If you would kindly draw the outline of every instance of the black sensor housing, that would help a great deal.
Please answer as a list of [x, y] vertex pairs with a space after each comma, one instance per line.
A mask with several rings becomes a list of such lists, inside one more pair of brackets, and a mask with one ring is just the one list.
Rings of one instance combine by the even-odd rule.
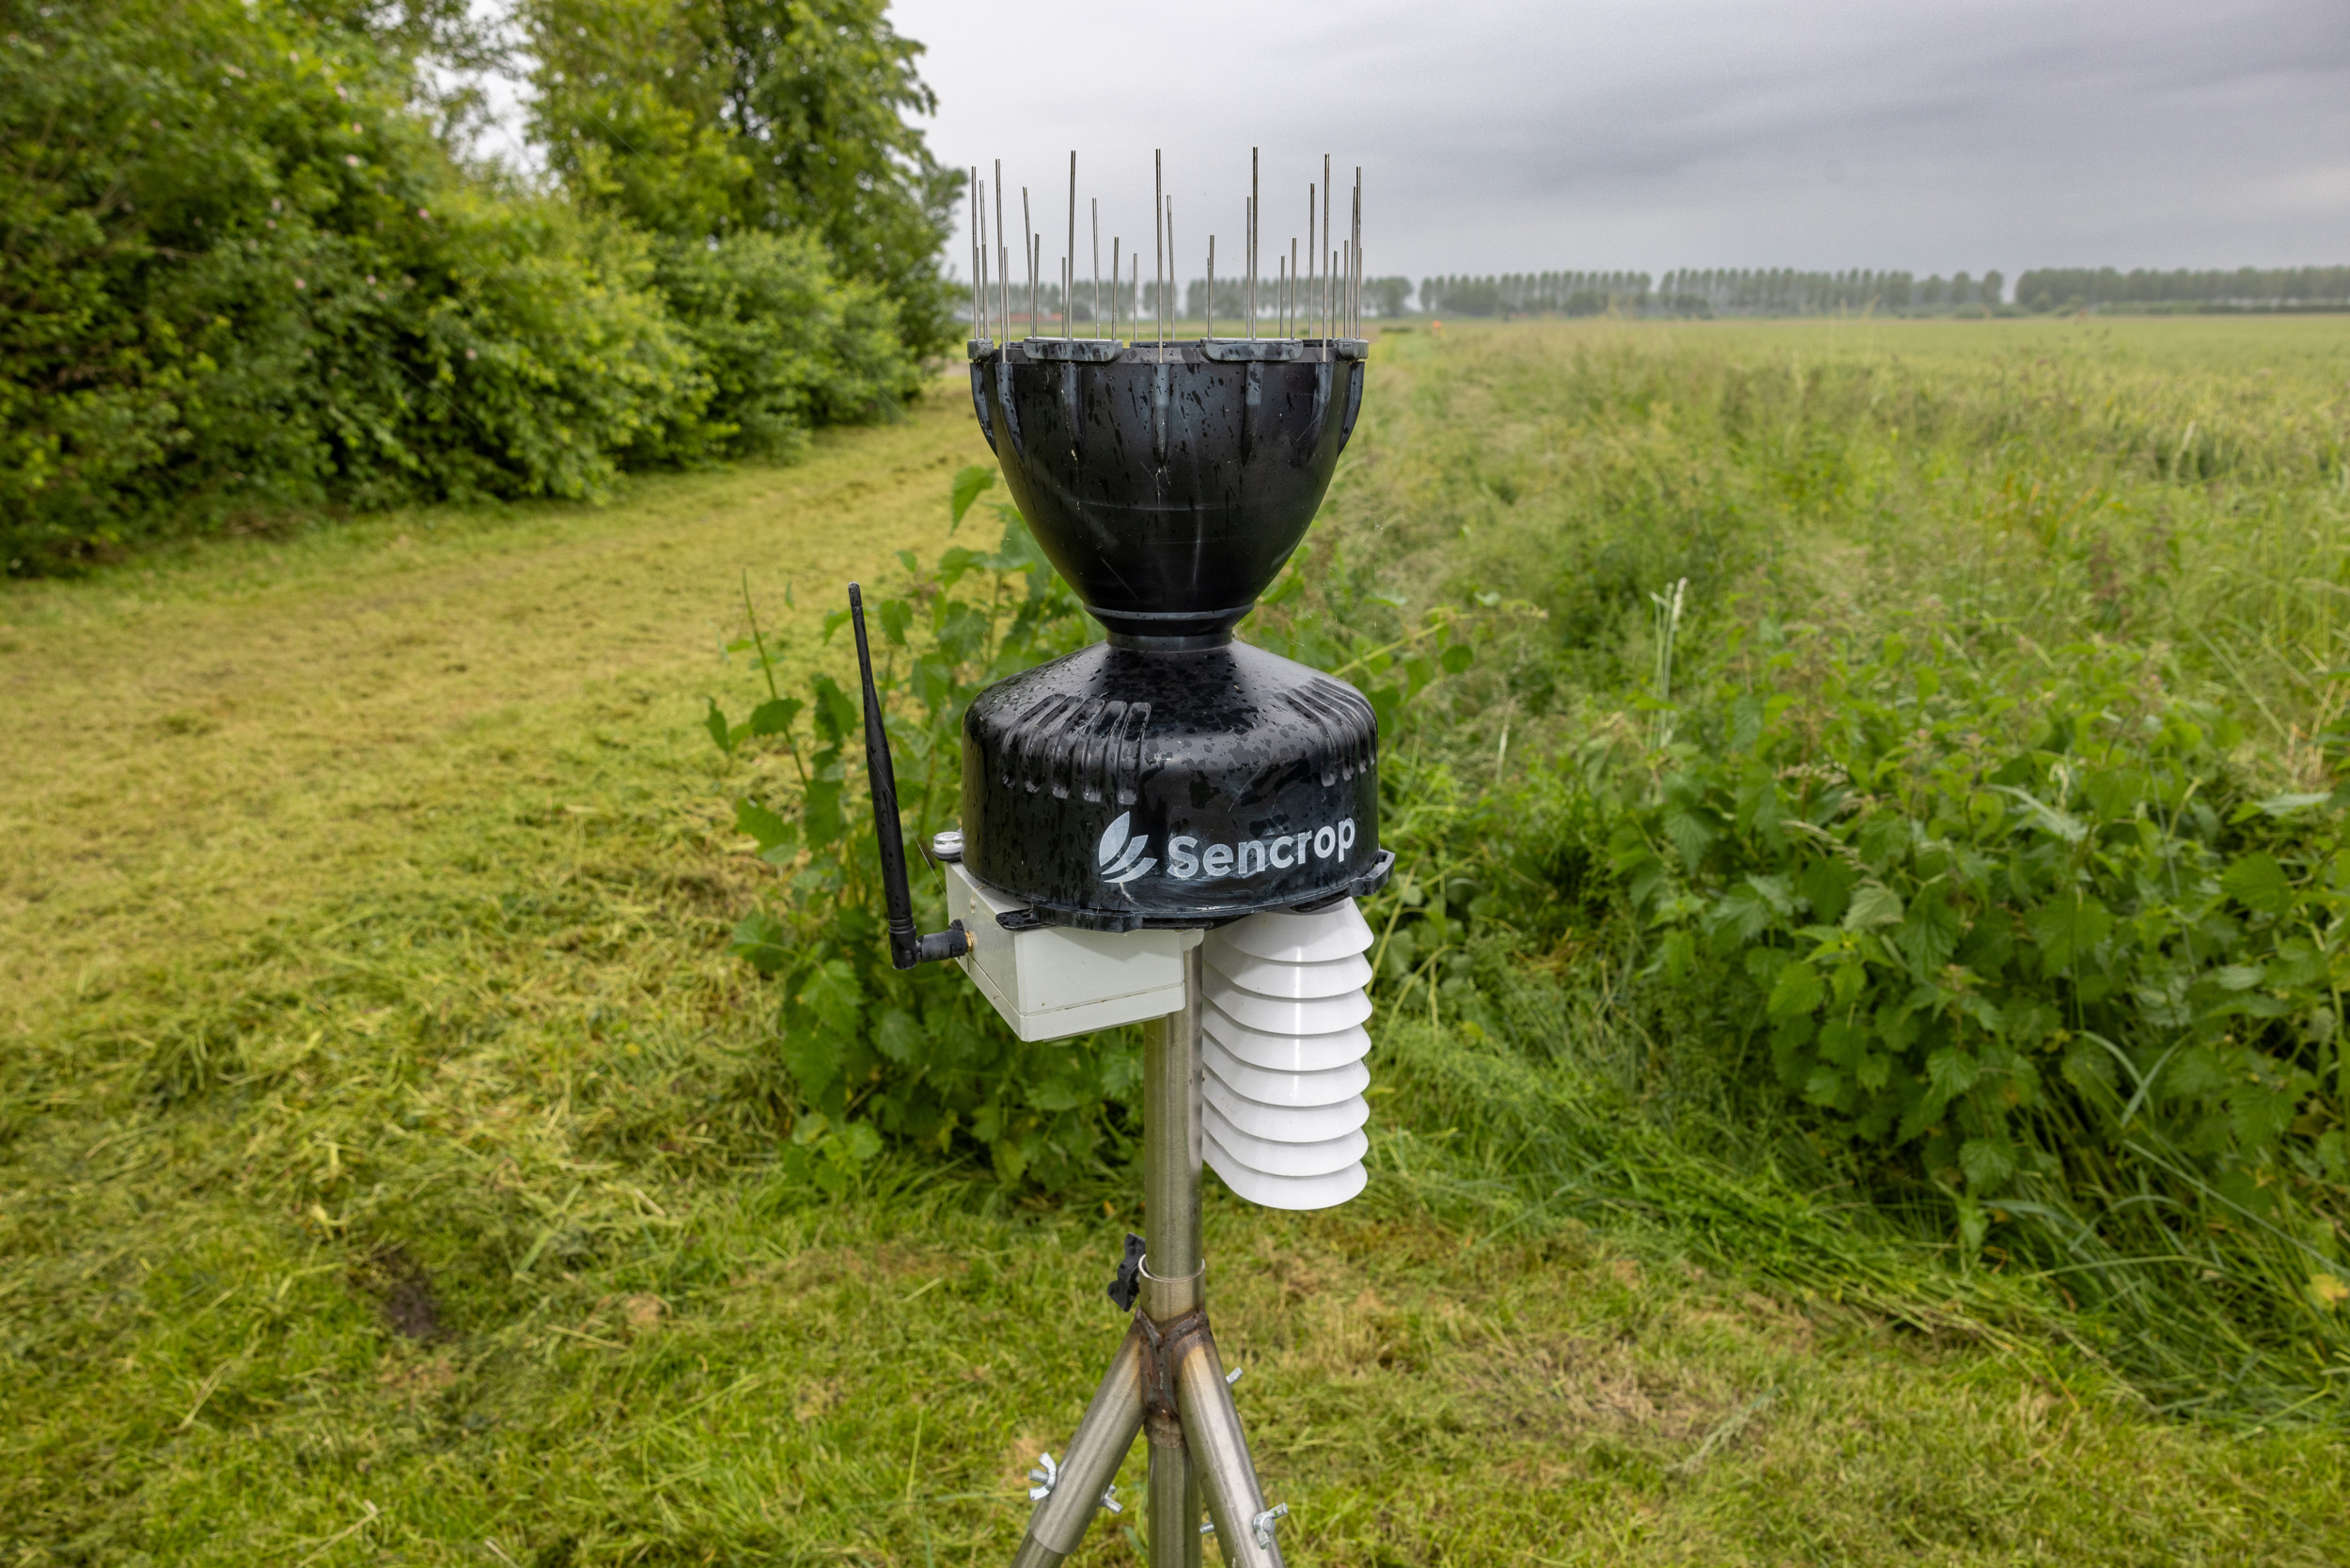
[[998, 682], [976, 698], [964, 721], [962, 803], [964, 862], [977, 879], [1027, 903], [1035, 921], [1100, 930], [1213, 924], [1264, 910], [1308, 908], [1376, 890], [1393, 859], [1378, 846], [1377, 729], [1371, 705], [1347, 683], [1232, 638], [1232, 630], [1284, 565], [1309, 525], [1360, 409], [1365, 344], [1359, 340], [1214, 340], [1128, 346], [1110, 339], [1063, 338], [972, 347], [972, 392], [981, 424], [1039, 545], [1109, 635], [1106, 641]]

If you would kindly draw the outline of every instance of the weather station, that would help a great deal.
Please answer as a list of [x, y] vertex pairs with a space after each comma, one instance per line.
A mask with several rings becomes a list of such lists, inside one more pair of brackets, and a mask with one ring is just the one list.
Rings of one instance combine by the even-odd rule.
[[[1236, 335], [1215, 335], [1213, 240], [1206, 335], [1172, 337], [1173, 215], [1162, 183], [1154, 197], [1156, 310], [1144, 325], [1137, 255], [1123, 289], [1113, 246], [1105, 336], [1075, 336], [1077, 197], [1073, 153], [1061, 336], [1013, 338], [1010, 245], [987, 238], [984, 187], [973, 173], [971, 395], [979, 426], [1041, 549], [1107, 634], [1103, 641], [997, 682], [973, 699], [962, 727], [960, 826], [935, 833], [928, 855], [946, 880], [950, 926], [924, 935], [914, 922], [894, 778], [856, 584], [850, 588], [893, 964], [956, 961], [1020, 1039], [1040, 1042], [1136, 1022], [1144, 1027], [1144, 1221], [1107, 1292], [1133, 1323], [1060, 1458], [1040, 1457], [1019, 1568], [1047, 1568], [1074, 1552], [1138, 1435], [1149, 1443], [1147, 1516], [1152, 1568], [1198, 1563], [1207, 1535], [1230, 1563], [1277, 1565], [1283, 1505], [1266, 1501], [1210, 1324], [1199, 1215], [1203, 1165], [1244, 1200], [1291, 1211], [1335, 1207], [1364, 1189], [1371, 933], [1355, 902], [1385, 885], [1394, 858], [1378, 844], [1377, 727], [1371, 706], [1345, 682], [1234, 639], [1234, 630], [1291, 557], [1312, 521], [1362, 406], [1366, 342], [1359, 333], [1361, 187], [1357, 170], [1346, 239], [1330, 243], [1328, 163], [1308, 197], [1309, 266], [1284, 255], [1271, 279], [1261, 269], [1253, 157]], [[1041, 237], [1024, 233], [1029, 324], [1036, 321]]]

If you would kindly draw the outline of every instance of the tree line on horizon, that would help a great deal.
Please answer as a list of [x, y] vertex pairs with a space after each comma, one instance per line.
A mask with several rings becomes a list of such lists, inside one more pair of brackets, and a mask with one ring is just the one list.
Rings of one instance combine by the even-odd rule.
[[[1919, 278], [1910, 272], [1858, 269], [1832, 272], [1782, 269], [1678, 269], [1654, 279], [1646, 272], [1559, 272], [1427, 277], [1418, 284], [1418, 312], [1476, 317], [1511, 315], [1790, 316], [1862, 312], [1932, 314], [2009, 307], [2005, 278], [1998, 270]], [[2197, 270], [2038, 269], [2020, 275], [2012, 305], [2024, 310], [2047, 311], [2130, 305], [2210, 309], [2350, 308], [2350, 266], [2271, 269]]]
[[2186, 270], [2048, 269], [2029, 270], [2018, 278], [2015, 303], [2030, 310], [2093, 308], [2107, 305], [2179, 306], [2221, 309], [2341, 308], [2350, 306], [2350, 265], [2272, 269]]

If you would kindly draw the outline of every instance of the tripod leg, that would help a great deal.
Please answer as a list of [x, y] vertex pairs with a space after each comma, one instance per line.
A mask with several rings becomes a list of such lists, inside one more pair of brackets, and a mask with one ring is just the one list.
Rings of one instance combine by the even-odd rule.
[[1281, 1568], [1282, 1560], [1270, 1520], [1261, 1533], [1257, 1526], [1265, 1507], [1245, 1438], [1211, 1334], [1203, 1331], [1188, 1337], [1176, 1353], [1169, 1373], [1192, 1465], [1196, 1470], [1225, 1563], [1230, 1568]]
[[1143, 1411], [1142, 1379], [1143, 1336], [1138, 1325], [1128, 1331], [1071, 1441], [1050, 1494], [1037, 1506], [1014, 1562], [1016, 1568], [1052, 1568], [1075, 1550], [1141, 1426]]
[[1176, 1443], [1152, 1442], [1149, 1450], [1149, 1568], [1200, 1568], [1199, 1510], [1197, 1484], [1187, 1448], [1183, 1445], [1178, 1432]]

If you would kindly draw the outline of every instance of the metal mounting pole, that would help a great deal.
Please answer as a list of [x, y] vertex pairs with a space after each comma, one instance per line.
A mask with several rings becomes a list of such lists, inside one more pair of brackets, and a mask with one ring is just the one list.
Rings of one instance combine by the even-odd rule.
[[1266, 1510], [1204, 1309], [1204, 1264], [1200, 1236], [1202, 954], [1197, 946], [1187, 953], [1184, 1010], [1145, 1025], [1144, 1165], [1146, 1252], [1139, 1271], [1138, 1315], [1086, 1413], [1057, 1472], [1047, 1464], [1042, 1499], [1014, 1561], [1014, 1568], [1053, 1568], [1074, 1551], [1138, 1430], [1149, 1443], [1149, 1568], [1200, 1568], [1202, 1508], [1213, 1520], [1223, 1561], [1232, 1568], [1283, 1568], [1274, 1529], [1286, 1507]]
[[[1200, 1027], [1202, 982], [1200, 949], [1185, 954], [1185, 1009], [1144, 1026], [1144, 1165], [1146, 1252], [1142, 1277], [1141, 1309], [1160, 1326], [1201, 1306], [1203, 1279], [1199, 1215], [1202, 1159]], [[1198, 1487], [1182, 1421], [1167, 1401], [1151, 1403], [1146, 1390], [1145, 1435], [1149, 1442], [1149, 1568], [1196, 1568], [1200, 1563]]]

